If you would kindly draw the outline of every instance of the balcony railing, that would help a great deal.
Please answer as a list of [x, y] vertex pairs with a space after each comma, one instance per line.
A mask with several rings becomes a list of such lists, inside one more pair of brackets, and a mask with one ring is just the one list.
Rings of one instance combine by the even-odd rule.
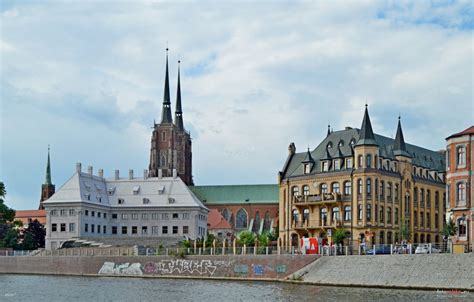
[[340, 193], [325, 193], [321, 194], [308, 195], [298, 196], [294, 196], [292, 201], [296, 204], [301, 204], [322, 203], [328, 203], [342, 201], [350, 201], [351, 199], [351, 195], [344, 195]]
[[340, 221], [328, 221], [322, 220], [324, 221], [318, 220], [313, 220], [309, 219], [309, 220], [293, 222], [294, 223], [292, 225], [294, 229], [301, 229], [322, 228], [334, 228], [342, 226], [342, 222]]

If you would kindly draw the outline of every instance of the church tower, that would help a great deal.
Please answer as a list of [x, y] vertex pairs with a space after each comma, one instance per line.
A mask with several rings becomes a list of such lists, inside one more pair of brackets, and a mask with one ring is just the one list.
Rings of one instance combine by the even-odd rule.
[[172, 118], [170, 96], [169, 80], [168, 57], [168, 48], [167, 50], [166, 59], [165, 80], [161, 119], [159, 124], [154, 123], [151, 141], [149, 172], [149, 177], [158, 177], [161, 169], [163, 177], [169, 177], [173, 175], [173, 170], [176, 169], [178, 176], [188, 185], [193, 185], [192, 172], [192, 145], [190, 133], [185, 130], [183, 120], [183, 116], [181, 98], [180, 75], [180, 61], [178, 61], [178, 75], [175, 116], [174, 123]]
[[52, 184], [51, 177], [50, 156], [50, 150], [48, 145], [48, 152], [47, 163], [45, 181], [43, 185], [42, 183], [41, 196], [39, 208], [40, 210], [44, 210], [43, 201], [49, 199], [55, 192], [55, 186], [56, 185]]

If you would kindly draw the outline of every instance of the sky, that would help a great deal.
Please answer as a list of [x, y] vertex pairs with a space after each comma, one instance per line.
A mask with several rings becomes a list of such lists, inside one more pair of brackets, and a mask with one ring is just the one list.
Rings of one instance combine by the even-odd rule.
[[395, 137], [398, 114], [401, 114], [405, 141], [434, 150], [445, 149], [445, 138], [474, 124], [473, 75], [473, 46], [474, 10], [471, 1], [362, 1], [143, 1], [0, 1], [0, 81], [1, 85], [0, 124], [0, 181], [5, 182], [7, 204], [16, 209], [38, 208], [41, 185], [44, 181], [48, 143], [51, 147], [52, 178], [57, 190], [75, 172], [75, 162], [81, 162], [84, 170], [90, 165], [111, 177], [117, 168], [125, 176], [131, 168], [140, 174], [148, 167], [151, 133], [154, 119], [160, 120], [165, 71], [165, 48], [169, 46], [169, 58], [172, 104], [174, 109], [176, 95], [177, 59], [181, 60], [181, 79], [184, 123], [193, 138], [193, 174], [196, 185], [275, 183], [287, 156], [289, 142], [295, 142], [298, 153], [315, 148], [325, 136], [328, 122], [335, 131], [347, 126], [360, 127], [366, 102], [375, 133]]

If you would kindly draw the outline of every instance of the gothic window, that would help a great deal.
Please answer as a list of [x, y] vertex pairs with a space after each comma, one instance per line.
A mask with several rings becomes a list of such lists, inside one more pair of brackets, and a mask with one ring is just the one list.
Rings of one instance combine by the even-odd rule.
[[344, 194], [347, 195], [351, 195], [351, 183], [350, 181], [346, 181], [345, 183], [344, 181]]
[[305, 196], [309, 195], [309, 185], [304, 185], [303, 188], [303, 195]]
[[424, 190], [425, 189], [420, 189], [420, 207], [424, 207], [425, 205]]
[[414, 189], [414, 206], [418, 206], [418, 189], [416, 186]]
[[161, 159], [161, 167], [165, 167], [166, 165], [166, 158], [163, 156]]
[[389, 182], [387, 184], [387, 197], [390, 201], [392, 198], [392, 184], [393, 183]]
[[385, 185], [384, 181], [381, 181], [380, 184], [380, 196], [382, 200], [385, 198]]
[[264, 230], [269, 231], [271, 226], [271, 220], [269, 212], [268, 211], [265, 213], [264, 220]]
[[395, 201], [398, 201], [399, 191], [399, 185], [397, 184], [395, 184], [394, 195], [395, 197]]
[[384, 207], [382, 206], [380, 206], [380, 214], [379, 218], [381, 223], [385, 222], [384, 221]]
[[248, 222], [248, 217], [247, 213], [244, 209], [240, 208], [236, 215], [236, 228], [239, 229], [247, 228]]
[[466, 164], [466, 148], [464, 146], [461, 146], [457, 147], [457, 164], [458, 166], [462, 166]]
[[335, 182], [333, 183], [332, 184], [332, 193], [339, 193], [340, 191], [339, 183]]
[[426, 200], [427, 208], [431, 208], [431, 191], [429, 190], [427, 190], [427, 198]]
[[257, 211], [255, 215], [255, 219], [253, 223], [253, 232], [257, 233], [259, 231], [261, 222], [260, 215], [259, 211]]
[[458, 182], [456, 186], [456, 206], [458, 206], [465, 205], [466, 197], [466, 186], [464, 182]]
[[225, 208], [222, 212], [222, 216], [223, 216], [225, 220], [229, 221], [230, 217], [230, 212]]
[[438, 209], [439, 207], [439, 193], [437, 190], [435, 193], [435, 209]]

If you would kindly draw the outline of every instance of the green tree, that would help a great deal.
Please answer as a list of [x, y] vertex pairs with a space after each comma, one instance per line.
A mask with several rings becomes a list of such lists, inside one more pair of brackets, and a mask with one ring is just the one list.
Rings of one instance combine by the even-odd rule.
[[[24, 237], [22, 247], [22, 249], [26, 250], [30, 250], [34, 249], [43, 248], [45, 247], [45, 239], [46, 231], [44, 227], [39, 221], [35, 219], [34, 221], [28, 224], [28, 228], [24, 231]], [[24, 242], [27, 241], [27, 243]]]
[[247, 230], [243, 230], [237, 235], [238, 241], [239, 244], [249, 246], [253, 246], [255, 243], [256, 236], [255, 235], [253, 232]]
[[443, 228], [442, 232], [440, 233], [447, 237], [456, 235], [457, 229], [457, 228], [454, 220], [450, 217], [447, 223]]
[[268, 246], [269, 242], [269, 237], [267, 232], [263, 232], [263, 233], [257, 236], [259, 246], [264, 247]]
[[18, 244], [19, 232], [18, 230], [10, 226], [9, 226], [7, 231], [4, 237], [0, 239], [0, 247], [5, 247], [17, 249], [18, 248]]
[[0, 182], [0, 224], [4, 224], [6, 223], [13, 222], [13, 221], [15, 217], [15, 210], [12, 209], [5, 205], [4, 200], [4, 199], [6, 195], [6, 191], [5, 186], [3, 182]]
[[344, 239], [347, 237], [346, 231], [344, 229], [338, 228], [338, 230], [337, 228], [333, 234], [333, 240], [335, 244], [342, 244]]

